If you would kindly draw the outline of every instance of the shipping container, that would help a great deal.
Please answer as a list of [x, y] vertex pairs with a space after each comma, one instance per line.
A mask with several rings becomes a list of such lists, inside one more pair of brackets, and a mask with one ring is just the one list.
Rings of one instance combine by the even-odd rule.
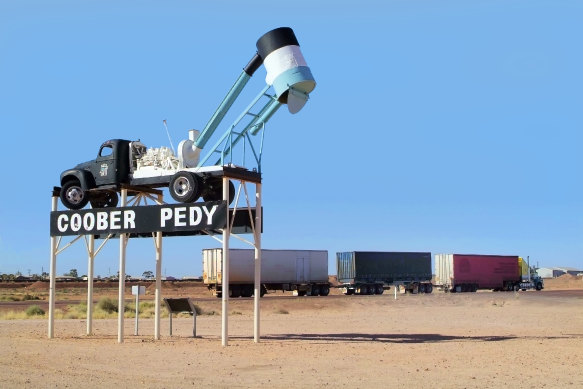
[[336, 253], [338, 281], [344, 289], [344, 294], [382, 294], [385, 288], [391, 285], [404, 285], [405, 289], [412, 292], [420, 292], [431, 293], [432, 289], [431, 281], [432, 277], [431, 268], [431, 252], [382, 252], [353, 251]]
[[458, 292], [474, 292], [479, 289], [505, 290], [534, 289], [540, 290], [544, 287], [542, 280], [534, 279], [530, 276], [528, 266], [522, 258], [517, 256], [461, 254], [435, 254], [435, 266], [436, 284], [442, 287], [447, 291]]
[[[329, 291], [328, 272], [328, 252], [324, 250], [271, 250], [263, 249], [261, 261], [261, 289], [262, 295], [268, 290], [296, 291], [298, 295], [328, 295]], [[229, 249], [229, 255], [229, 288], [231, 297], [250, 297], [254, 290], [255, 249]], [[222, 263], [223, 257], [221, 248], [215, 248], [202, 250], [203, 266], [203, 282], [212, 290], [216, 291], [220, 295], [222, 279]]]

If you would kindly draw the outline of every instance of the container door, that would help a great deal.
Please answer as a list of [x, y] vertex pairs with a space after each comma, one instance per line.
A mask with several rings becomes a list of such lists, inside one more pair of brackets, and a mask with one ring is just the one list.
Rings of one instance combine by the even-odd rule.
[[297, 282], [305, 282], [306, 280], [306, 266], [305, 259], [303, 258], [296, 258], [296, 278]]

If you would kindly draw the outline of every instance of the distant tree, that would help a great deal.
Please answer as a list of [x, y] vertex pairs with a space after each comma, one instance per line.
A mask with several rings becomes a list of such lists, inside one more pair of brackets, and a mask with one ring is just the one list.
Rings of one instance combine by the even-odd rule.
[[148, 270], [148, 271], [143, 272], [142, 277], [145, 279], [153, 279], [154, 277], [154, 276], [153, 272]]
[[68, 276], [74, 278], [78, 278], [78, 273], [77, 269], [71, 269], [69, 272], [64, 274], [66, 276]]
[[43, 280], [44, 279], [45, 279], [49, 277], [49, 273], [45, 272], [42, 272], [41, 276]]

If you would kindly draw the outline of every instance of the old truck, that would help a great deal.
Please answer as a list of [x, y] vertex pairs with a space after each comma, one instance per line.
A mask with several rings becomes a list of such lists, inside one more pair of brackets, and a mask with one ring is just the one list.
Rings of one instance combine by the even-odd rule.
[[[323, 250], [275, 250], [261, 249], [261, 296], [269, 290], [293, 291], [300, 296], [327, 296], [330, 291], [330, 285], [328, 281], [328, 252]], [[229, 291], [230, 297], [251, 297], [254, 292], [254, 267], [255, 251], [251, 249], [229, 249]], [[222, 294], [222, 286], [223, 252], [222, 247], [202, 250], [203, 270], [203, 283], [220, 298]]]
[[[114, 207], [118, 205], [118, 193], [123, 186], [138, 188], [168, 188], [173, 199], [178, 202], [192, 202], [202, 196], [205, 201], [222, 200], [222, 177], [245, 178], [246, 172], [261, 174], [261, 147], [253, 147], [250, 136], [264, 131], [266, 122], [271, 118], [282, 104], [286, 104], [290, 113], [294, 114], [301, 110], [316, 84], [310, 70], [300, 50], [298, 40], [290, 27], [280, 27], [265, 33], [256, 43], [257, 50], [202, 131], [190, 130], [188, 139], [179, 142], [176, 154], [168, 147], [148, 148], [138, 140], [112, 139], [102, 144], [95, 159], [78, 165], [63, 172], [60, 177], [60, 199], [65, 207], [76, 210], [85, 207], [89, 202], [93, 208]], [[239, 116], [204, 157], [201, 152], [251, 77], [263, 63], [266, 70], [266, 86]], [[251, 149], [257, 165], [250, 170], [234, 164], [232, 160], [232, 150], [239, 141], [251, 143], [244, 150]], [[233, 198], [234, 192], [233, 183], [229, 183], [230, 202]], [[269, 100], [262, 106], [259, 102], [261, 98]], [[271, 95], [266, 92], [272, 87], [275, 93]], [[242, 118], [251, 118], [245, 124]]]
[[518, 256], [496, 255], [456, 254], [435, 254], [435, 266], [436, 284], [447, 292], [475, 292], [481, 289], [488, 289], [498, 291], [513, 291], [533, 289], [540, 290], [544, 289], [544, 281], [531, 271], [530, 267], [523, 258]]
[[382, 294], [386, 288], [392, 286], [403, 285], [406, 291], [417, 293], [431, 293], [433, 289], [431, 282], [432, 277], [431, 270], [431, 252], [381, 252], [351, 251], [353, 252], [340, 252], [336, 253], [337, 267], [337, 274], [339, 285], [347, 295], [359, 294], [363, 295]]

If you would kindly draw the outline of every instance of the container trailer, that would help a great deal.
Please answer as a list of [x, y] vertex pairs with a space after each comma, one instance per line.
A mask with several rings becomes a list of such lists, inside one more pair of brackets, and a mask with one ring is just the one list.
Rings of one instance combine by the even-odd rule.
[[338, 282], [343, 289], [344, 294], [350, 295], [355, 294], [381, 294], [392, 285], [404, 285], [406, 291], [417, 293], [431, 293], [433, 289], [431, 282], [432, 277], [431, 268], [431, 253], [427, 252], [378, 252], [353, 251], [336, 253]]
[[[302, 296], [308, 295], [315, 296], [328, 296], [330, 289], [330, 285], [328, 281], [328, 252], [323, 250], [274, 250], [262, 249], [261, 268], [261, 297], [269, 290], [293, 291]], [[251, 297], [254, 292], [254, 271], [255, 249], [230, 249], [229, 286], [230, 297]], [[203, 281], [210, 290], [215, 292], [217, 297], [221, 297], [222, 267], [222, 247], [202, 250], [203, 266]]]
[[457, 292], [474, 292], [480, 289], [489, 289], [497, 291], [513, 291], [532, 289], [540, 290], [544, 288], [544, 281], [539, 277], [531, 274], [529, 265], [519, 256], [460, 254], [435, 254], [435, 267], [436, 283], [446, 291]]

